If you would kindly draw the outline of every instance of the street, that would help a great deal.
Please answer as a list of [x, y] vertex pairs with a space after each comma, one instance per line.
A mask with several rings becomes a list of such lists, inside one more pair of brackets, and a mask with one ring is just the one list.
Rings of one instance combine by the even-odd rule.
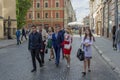
[[62, 59], [60, 61], [60, 66], [58, 68], [55, 66], [55, 62], [54, 60], [50, 61], [48, 60], [49, 58], [49, 53], [45, 55], [45, 66], [43, 68], [39, 68], [39, 66], [37, 66], [37, 72], [33, 73], [29, 72], [32, 70], [32, 64], [30, 52], [28, 50], [28, 46], [27, 42], [26, 42], [19, 46], [15, 45], [0, 49], [0, 80], [118, 80], [120, 79], [117, 74], [118, 73], [113, 72], [111, 68], [98, 53], [94, 47], [93, 48], [93, 55], [91, 67], [92, 72], [88, 73], [87, 73], [86, 77], [82, 77], [82, 75], [81, 73], [83, 69], [83, 62], [81, 62], [76, 58], [76, 54], [78, 49], [80, 45], [80, 38], [76, 36], [74, 36], [72, 52], [71, 53], [71, 66], [69, 70], [66, 66], [66, 61]]

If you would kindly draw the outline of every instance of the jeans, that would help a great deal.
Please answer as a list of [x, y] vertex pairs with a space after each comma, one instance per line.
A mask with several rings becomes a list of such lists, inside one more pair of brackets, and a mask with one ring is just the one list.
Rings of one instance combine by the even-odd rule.
[[62, 48], [58, 47], [55, 47], [54, 50], [55, 50], [56, 60], [56, 64], [59, 64], [60, 56], [60, 49]]
[[117, 50], [120, 51], [120, 42], [118, 43], [117, 44]]

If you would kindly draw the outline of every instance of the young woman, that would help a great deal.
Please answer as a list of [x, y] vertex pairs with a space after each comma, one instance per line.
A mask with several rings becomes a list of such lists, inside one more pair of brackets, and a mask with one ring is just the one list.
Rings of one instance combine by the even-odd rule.
[[52, 44], [52, 35], [53, 33], [51, 29], [49, 28], [48, 32], [47, 43], [47, 48], [50, 49], [50, 56], [49, 61], [51, 61], [51, 59], [54, 59], [54, 56]]
[[116, 31], [116, 26], [113, 26], [112, 31], [113, 44], [113, 49], [116, 50], [117, 50], [117, 47], [115, 42], [116, 36], [115, 37]]
[[90, 61], [92, 57], [92, 49], [93, 39], [94, 39], [90, 30], [91, 29], [86, 29], [85, 35], [82, 41], [83, 49], [85, 53], [84, 57], [85, 55], [84, 66], [84, 72], [82, 72], [84, 77], [86, 74], [86, 70], [88, 66], [88, 72], [91, 72], [90, 66], [90, 62], [92, 61]]
[[72, 47], [72, 33], [70, 28], [68, 28], [64, 31], [66, 31], [64, 35], [64, 40], [62, 44], [64, 46], [63, 50], [64, 56], [67, 62], [67, 66], [69, 69], [70, 65], [70, 55]]

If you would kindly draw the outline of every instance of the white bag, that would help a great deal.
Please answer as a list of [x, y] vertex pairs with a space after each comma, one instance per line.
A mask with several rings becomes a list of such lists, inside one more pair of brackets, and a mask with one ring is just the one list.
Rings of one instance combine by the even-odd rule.
[[66, 49], [70, 49], [71, 47], [71, 45], [69, 44], [65, 44], [64, 47]]

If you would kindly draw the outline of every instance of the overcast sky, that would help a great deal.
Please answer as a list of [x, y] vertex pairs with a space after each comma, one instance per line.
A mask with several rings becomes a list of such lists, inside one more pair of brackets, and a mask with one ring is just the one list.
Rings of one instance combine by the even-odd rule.
[[73, 7], [76, 13], [77, 21], [82, 22], [83, 18], [89, 14], [89, 0], [71, 0], [72, 2]]

